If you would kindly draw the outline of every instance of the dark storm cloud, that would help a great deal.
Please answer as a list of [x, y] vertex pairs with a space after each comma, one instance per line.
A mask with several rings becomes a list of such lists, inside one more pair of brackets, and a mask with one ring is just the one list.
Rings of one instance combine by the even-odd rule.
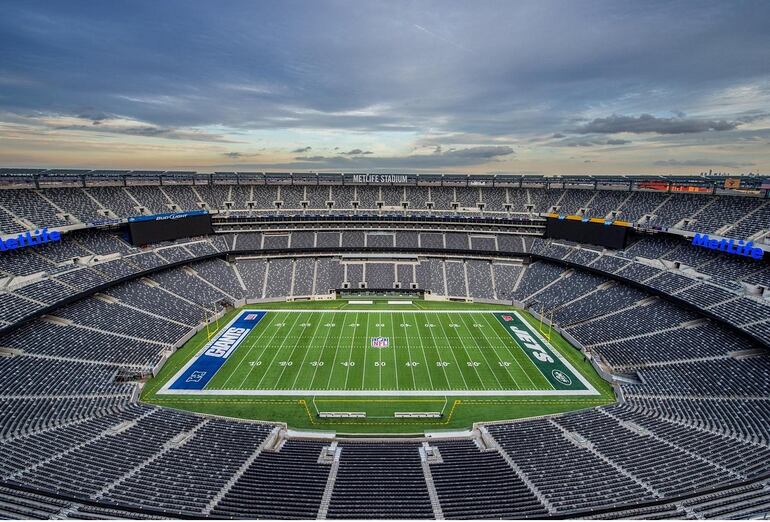
[[595, 119], [575, 129], [573, 131], [583, 134], [603, 133], [602, 134], [627, 133], [686, 134], [713, 131], [723, 131], [735, 129], [740, 123], [722, 120], [710, 120], [686, 118], [685, 117], [665, 118], [656, 117], [650, 114], [643, 114], [635, 117], [631, 116], [612, 115], [608, 117]]

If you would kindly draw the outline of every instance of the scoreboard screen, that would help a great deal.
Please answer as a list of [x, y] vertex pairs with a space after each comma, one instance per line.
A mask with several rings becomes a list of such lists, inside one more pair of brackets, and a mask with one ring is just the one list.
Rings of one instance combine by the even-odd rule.
[[210, 214], [205, 211], [187, 212], [134, 217], [129, 219], [128, 227], [130, 240], [133, 245], [137, 246], [195, 236], [209, 235], [214, 233]]
[[582, 243], [597, 245], [619, 250], [625, 248], [630, 228], [623, 226], [593, 222], [587, 222], [569, 219], [547, 218], [545, 238], [562, 239]]

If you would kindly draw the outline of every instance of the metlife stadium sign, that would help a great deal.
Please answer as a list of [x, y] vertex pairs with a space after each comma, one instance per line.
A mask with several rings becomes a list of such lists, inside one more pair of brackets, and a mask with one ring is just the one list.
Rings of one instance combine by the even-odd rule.
[[753, 241], [744, 242], [743, 240], [725, 239], [712, 239], [706, 234], [695, 234], [692, 240], [692, 245], [703, 248], [724, 252], [728, 254], [751, 258], [757, 260], [763, 259], [764, 252], [761, 248], [755, 247]]
[[6, 252], [24, 248], [36, 246], [47, 243], [56, 242], [61, 240], [61, 234], [57, 231], [50, 231], [46, 228], [19, 234], [15, 237], [11, 237], [6, 239], [0, 239], [0, 252]]
[[407, 175], [381, 174], [354, 174], [352, 177], [354, 183], [369, 184], [382, 184], [386, 185], [391, 184], [405, 184], [409, 181]]

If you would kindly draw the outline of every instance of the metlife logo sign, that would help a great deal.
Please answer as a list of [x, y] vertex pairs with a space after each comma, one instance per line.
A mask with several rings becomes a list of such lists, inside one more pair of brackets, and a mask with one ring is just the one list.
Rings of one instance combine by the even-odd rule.
[[706, 234], [695, 234], [692, 240], [692, 245], [703, 248], [719, 251], [738, 256], [749, 257], [756, 260], [760, 260], [764, 257], [764, 252], [761, 248], [755, 247], [753, 241], [748, 241], [729, 239], [712, 239]]
[[50, 231], [46, 228], [19, 234], [18, 236], [5, 239], [0, 239], [0, 252], [6, 252], [53, 242], [61, 241], [61, 233], [57, 231]]

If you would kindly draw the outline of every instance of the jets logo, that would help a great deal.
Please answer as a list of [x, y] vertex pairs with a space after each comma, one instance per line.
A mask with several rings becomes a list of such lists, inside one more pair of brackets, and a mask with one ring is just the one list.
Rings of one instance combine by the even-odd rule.
[[555, 369], [551, 372], [553, 377], [559, 382], [567, 386], [571, 385], [572, 382], [569, 376], [563, 372]]
[[376, 348], [385, 348], [389, 346], [389, 338], [387, 337], [375, 337], [371, 338], [371, 347]]
[[512, 316], [508, 315], [503, 315], [502, 318], [504, 321], [509, 322], [513, 320]]

